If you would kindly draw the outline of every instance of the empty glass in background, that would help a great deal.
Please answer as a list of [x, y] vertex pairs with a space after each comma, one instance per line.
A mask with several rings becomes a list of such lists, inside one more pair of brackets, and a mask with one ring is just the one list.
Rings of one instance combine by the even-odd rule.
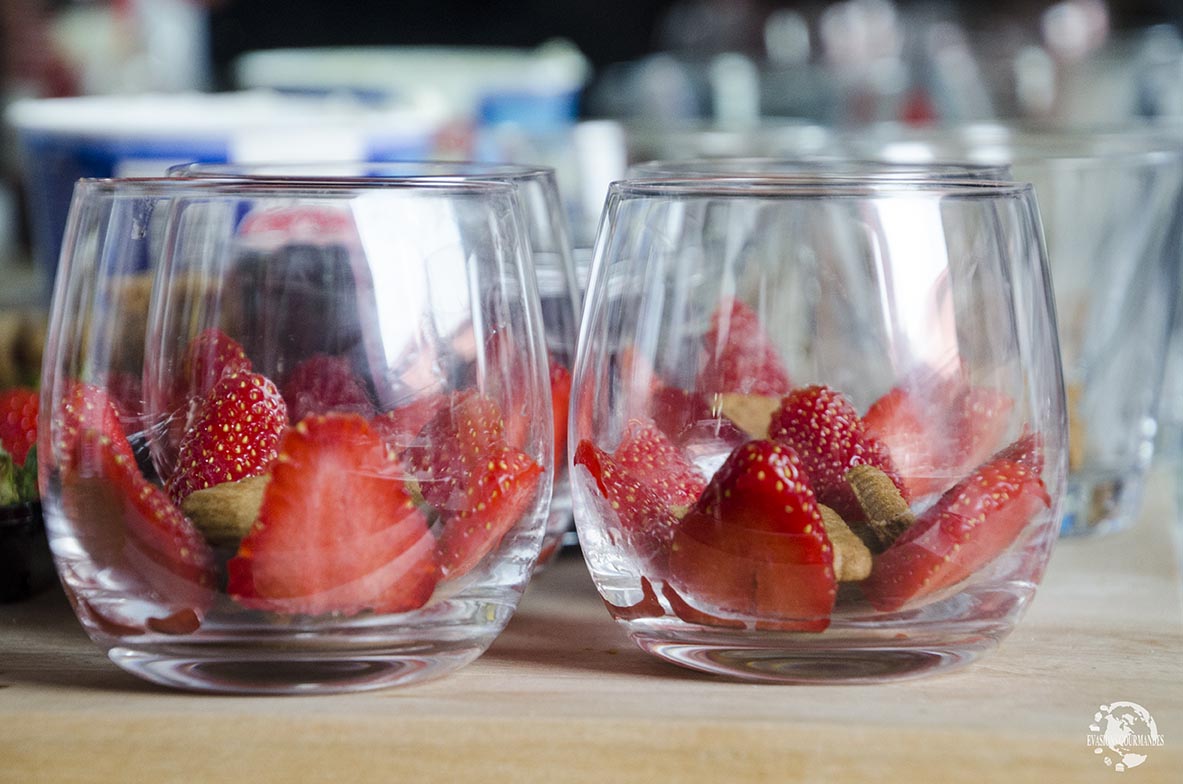
[[880, 180], [907, 180], [921, 178], [930, 178], [1009, 181], [1012, 175], [1008, 165], [936, 162], [924, 164], [894, 163], [832, 156], [786, 158], [734, 157], [658, 160], [637, 163], [629, 167], [628, 174], [631, 178], [789, 177], [805, 179], [812, 177], [822, 178], [853, 177]]
[[1159, 129], [1135, 127], [1113, 131], [1063, 130], [986, 125], [940, 130], [906, 130], [883, 127], [848, 134], [844, 140], [852, 154], [903, 163], [948, 159], [1011, 165], [1015, 179], [1033, 182], [1044, 227], [1055, 293], [1070, 418], [1070, 479], [1062, 531], [1066, 534], [1087, 534], [1120, 529], [1134, 522], [1141, 507], [1145, 477], [1153, 459], [1168, 337], [1179, 289], [1179, 269], [1183, 251], [1183, 145]]
[[252, 182], [169, 179], [81, 181], [77, 186], [55, 290], [42, 381], [39, 465], [47, 529], [60, 577], [85, 630], [118, 666], [154, 682], [196, 690], [274, 693], [356, 690], [413, 682], [447, 673], [477, 658], [508, 623], [540, 552], [553, 476], [553, 434], [544, 331], [519, 192], [510, 183], [413, 180]]
[[[510, 183], [517, 188], [526, 220], [526, 229], [540, 296], [550, 362], [552, 396], [554, 401], [556, 472], [554, 493], [539, 567], [544, 567], [559, 551], [565, 534], [572, 529], [570, 497], [566, 473], [566, 424], [571, 370], [578, 330], [581, 288], [577, 285], [570, 237], [553, 169], [507, 163], [408, 161], [400, 162], [366, 163], [361, 162], [189, 164], [170, 168], [170, 175], [190, 178], [307, 179], [316, 180], [347, 176], [377, 179], [389, 177], [407, 179], [420, 178], [497, 181]], [[491, 348], [497, 348], [497, 335], [490, 335]]]
[[1015, 625], [1036, 590], [1057, 534], [1066, 473], [1067, 431], [1058, 341], [1037, 210], [1031, 186], [1008, 181], [785, 176], [622, 180], [610, 192], [597, 242], [575, 370], [571, 427], [573, 495], [577, 528], [592, 578], [611, 612], [643, 650], [682, 666], [754, 680], [815, 682], [890, 680], [964, 665], [992, 649]]

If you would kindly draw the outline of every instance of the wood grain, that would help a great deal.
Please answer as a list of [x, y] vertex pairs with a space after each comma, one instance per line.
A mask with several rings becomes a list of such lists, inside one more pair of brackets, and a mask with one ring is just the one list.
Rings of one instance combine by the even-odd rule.
[[[639, 652], [610, 620], [578, 559], [566, 557], [536, 580], [506, 632], [482, 659], [447, 678], [417, 686], [353, 695], [318, 697], [212, 697], [172, 692], [141, 682], [117, 669], [87, 640], [58, 591], [21, 604], [0, 606], [0, 782], [193, 782], [197, 781], [302, 782], [482, 781], [491, 782], [845, 781], [1174, 782], [1183, 780], [1183, 611], [1172, 471], [1154, 475], [1146, 509], [1134, 530], [1105, 539], [1060, 542], [1043, 586], [1024, 621], [997, 652], [964, 671], [896, 685], [821, 687], [755, 685], [713, 678], [664, 664]], [[1152, 751], [1146, 763], [1118, 778], [1086, 747], [1087, 728], [1098, 705], [1116, 700], [1137, 701], [1153, 714], [1167, 745]]]

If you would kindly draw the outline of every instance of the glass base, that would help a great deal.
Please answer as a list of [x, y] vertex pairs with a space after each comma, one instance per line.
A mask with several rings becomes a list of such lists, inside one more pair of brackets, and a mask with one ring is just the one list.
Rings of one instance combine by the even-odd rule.
[[740, 678], [745, 681], [790, 684], [860, 684], [908, 680], [960, 669], [994, 649], [998, 643], [997, 637], [974, 635], [953, 643], [925, 644], [919, 641], [843, 644], [841, 640], [795, 641], [790, 644], [772, 639], [764, 643], [747, 635], [743, 640], [728, 641], [713, 635], [706, 637], [690, 633], [657, 636], [634, 631], [631, 635], [636, 644], [647, 652], [674, 664], [710, 674]]
[[1143, 472], [1134, 471], [1122, 474], [1100, 473], [1082, 473], [1069, 475], [1060, 530], [1060, 536], [1088, 536], [1108, 534], [1127, 529], [1136, 520], [1142, 501], [1145, 476]]
[[230, 650], [206, 650], [157, 648], [147, 649], [116, 647], [107, 651], [111, 661], [131, 674], [160, 685], [194, 691], [242, 694], [297, 695], [357, 692], [422, 682], [448, 674], [476, 659], [488, 646], [471, 644], [451, 647], [422, 646], [412, 651], [329, 656], [250, 652]]

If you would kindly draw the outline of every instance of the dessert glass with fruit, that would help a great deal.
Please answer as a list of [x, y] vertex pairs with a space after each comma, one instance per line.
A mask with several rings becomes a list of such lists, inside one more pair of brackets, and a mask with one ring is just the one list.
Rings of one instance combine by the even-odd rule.
[[[567, 416], [575, 345], [577, 337], [581, 290], [576, 279], [571, 240], [553, 169], [548, 167], [465, 161], [401, 161], [397, 162], [201, 163], [180, 165], [169, 169], [169, 175], [190, 178], [241, 178], [246, 180], [299, 178], [306, 181], [347, 176], [365, 178], [488, 180], [512, 184], [516, 188], [524, 210], [529, 248], [533, 257], [545, 331], [553, 409], [556, 459], [554, 489], [538, 568], [542, 568], [558, 554], [565, 535], [572, 530], [571, 500], [566, 468]], [[511, 347], [497, 345], [498, 338], [492, 335], [489, 351], [503, 351]]]
[[1123, 530], [1134, 523], [1142, 507], [1145, 483], [1161, 430], [1174, 431], [1176, 443], [1164, 442], [1177, 452], [1183, 376], [1169, 377], [1168, 398], [1160, 403], [1170, 346], [1172, 315], [1178, 310], [1179, 268], [1183, 253], [1183, 146], [1177, 134], [1144, 125], [1087, 130], [1034, 126], [985, 124], [943, 129], [876, 127], [847, 135], [843, 141], [854, 154], [891, 161], [898, 165], [948, 158], [1011, 167], [1016, 179], [1033, 183], [1040, 205], [1055, 296], [1067, 395], [1069, 423], [1069, 475], [1061, 532], [1066, 535], [1090, 535]]
[[756, 680], [819, 682], [897, 679], [962, 665], [991, 649], [1010, 631], [1035, 593], [1054, 542], [1065, 478], [1066, 422], [1058, 346], [1036, 207], [1030, 185], [986, 180], [813, 176], [636, 179], [612, 185], [597, 241], [572, 390], [572, 484], [577, 526], [588, 567], [609, 610], [642, 649], [679, 665]]
[[540, 549], [553, 479], [552, 407], [541, 315], [519, 196], [509, 183], [425, 180], [253, 182], [169, 179], [82, 181], [77, 186], [52, 307], [42, 384], [39, 460], [47, 529], [59, 574], [84, 628], [118, 666], [151, 681], [196, 690], [283, 693], [365, 689], [417, 681], [449, 672], [480, 656], [512, 616]]

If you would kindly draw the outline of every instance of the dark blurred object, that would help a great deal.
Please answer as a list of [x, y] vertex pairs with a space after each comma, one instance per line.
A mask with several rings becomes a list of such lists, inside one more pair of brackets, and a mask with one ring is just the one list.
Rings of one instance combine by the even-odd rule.
[[573, 41], [595, 66], [634, 59], [656, 48], [653, 31], [671, 0], [604, 0], [594, 3], [577, 0], [528, 0], [490, 3], [485, 0], [355, 0], [345, 5], [324, 0], [291, 0], [280, 5], [239, 0], [231, 0], [212, 10], [210, 18], [211, 51], [217, 83], [225, 89], [232, 85], [231, 63], [242, 53], [270, 48], [359, 45], [453, 45], [531, 47], [557, 37]]
[[28, 598], [48, 588], [55, 581], [55, 573], [44, 528], [40, 503], [27, 503], [0, 508], [0, 602], [12, 602]]

